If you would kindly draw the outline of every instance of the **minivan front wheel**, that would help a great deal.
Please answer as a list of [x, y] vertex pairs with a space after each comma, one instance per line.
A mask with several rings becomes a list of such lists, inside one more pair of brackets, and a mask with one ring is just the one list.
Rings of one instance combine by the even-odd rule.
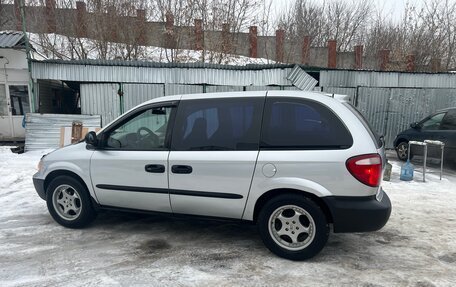
[[93, 209], [89, 194], [84, 185], [74, 178], [69, 176], [58, 176], [51, 181], [46, 190], [46, 200], [48, 209], [51, 215], [56, 222], [66, 227], [73, 228], [81, 228], [91, 223], [96, 216], [96, 211]]
[[[404, 161], [406, 161], [408, 158], [408, 150], [409, 146], [408, 142], [403, 141], [398, 144], [396, 148], [396, 152], [399, 160]], [[412, 159], [413, 155], [411, 153], [410, 155], [410, 159]]]
[[290, 260], [302, 260], [310, 258], [314, 256], [322, 250], [328, 240], [329, 230], [328, 224], [325, 216], [317, 204], [305, 197], [292, 194], [286, 194], [274, 198], [267, 202], [259, 214], [258, 223], [259, 231], [264, 243], [268, 249], [277, 255]]

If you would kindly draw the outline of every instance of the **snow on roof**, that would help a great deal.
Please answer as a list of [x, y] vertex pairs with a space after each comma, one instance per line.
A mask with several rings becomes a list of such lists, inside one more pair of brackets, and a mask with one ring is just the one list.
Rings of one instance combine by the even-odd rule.
[[22, 32], [10, 31], [1, 31], [0, 34], [0, 48], [25, 48], [25, 40], [24, 35]]
[[137, 60], [112, 60], [94, 59], [72, 60], [50, 59], [37, 62], [53, 64], [95, 66], [115, 66], [136, 67], [159, 68], [207, 68], [229, 70], [252, 70], [275, 69], [293, 68], [296, 64], [249, 64], [241, 65], [221, 64], [217, 64], [197, 62], [189, 62], [185, 63], [181, 62], [161, 62]]

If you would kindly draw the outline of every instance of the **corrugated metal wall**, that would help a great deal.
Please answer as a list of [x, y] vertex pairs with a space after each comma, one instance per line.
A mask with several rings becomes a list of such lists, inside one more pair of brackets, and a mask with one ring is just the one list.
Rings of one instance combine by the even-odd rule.
[[188, 94], [203, 93], [204, 91], [203, 85], [191, 85], [171, 84], [166, 84], [165, 87], [165, 96], [177, 95], [184, 94]]
[[355, 97], [357, 92], [357, 89], [355, 88], [350, 88], [332, 87], [323, 87], [321, 90], [322, 92], [330, 94], [335, 94], [346, 95], [350, 96], [350, 101], [354, 104]]
[[243, 91], [243, 87], [241, 86], [206, 86], [206, 91], [207, 93], [222, 92], [232, 92]]
[[[119, 116], [119, 98], [117, 94], [118, 84], [102, 84], [93, 82], [124, 82], [124, 110], [128, 110], [138, 104], [155, 97], [180, 94], [230, 91], [281, 90], [294, 90], [293, 82], [306, 86], [311, 79], [298, 67], [280, 67], [264, 69], [241, 67], [174, 67], [164, 65], [156, 66], [132, 66], [126, 62], [118, 65], [98, 64], [94, 63], [87, 65], [76, 63], [33, 62], [32, 74], [34, 79], [52, 79], [85, 82], [81, 84], [81, 110], [83, 114], [101, 114], [103, 126]], [[388, 147], [392, 148], [392, 140], [399, 131], [407, 128], [409, 124], [441, 108], [456, 105], [456, 74], [431, 74], [361, 71], [331, 70], [321, 70], [319, 80], [319, 88], [325, 93], [348, 94], [378, 132], [385, 135]]]
[[332, 71], [320, 71], [320, 88], [325, 92], [351, 95], [354, 100], [354, 104], [365, 116], [377, 132], [385, 137], [387, 148], [393, 148], [393, 141], [397, 134], [408, 127], [412, 123], [420, 120], [431, 113], [446, 107], [456, 106], [456, 74], [432, 74], [385, 72], [332, 70]]
[[[230, 85], [248, 86], [253, 85], [275, 85], [290, 86], [294, 85], [287, 78], [293, 68], [248, 69], [236, 69], [231, 66], [215, 68], [167, 68], [163, 63], [162, 67], [148, 67], [119, 65], [115, 66], [111, 65], [94, 65], [66, 64], [43, 62], [32, 62], [32, 77], [35, 79], [51, 79], [67, 81], [90, 82], [154, 83], [177, 84], [189, 84]], [[305, 75], [304, 71], [301, 71], [300, 78]]]
[[78, 115], [48, 114], [34, 114], [30, 113], [26, 115], [26, 127], [25, 150], [26, 151], [54, 148], [58, 148], [60, 143], [60, 131], [61, 127], [71, 127], [73, 121], [81, 121], [84, 127], [100, 127], [100, 116]]
[[365, 116], [373, 126], [378, 133], [384, 135], [387, 148], [393, 148], [393, 141], [397, 134], [403, 130], [407, 129], [411, 123], [421, 120], [426, 116], [438, 110], [456, 105], [456, 89], [419, 89], [397, 88], [384, 88], [360, 87], [358, 90], [357, 101], [358, 105], [357, 107]]
[[[221, 92], [238, 91], [260, 91], [285, 89], [290, 90], [297, 90], [297, 87], [263, 86], [249, 86], [245, 87], [241, 86], [193, 85], [169, 84], [123, 84], [124, 96], [124, 112], [144, 102], [157, 97], [168, 96], [182, 94]], [[103, 127], [120, 115], [120, 101], [117, 93], [119, 88], [119, 84], [113, 84], [85, 83], [80, 85], [81, 97], [81, 113], [89, 115], [101, 115], [102, 123]]]
[[355, 88], [359, 86], [370, 87], [390, 87], [413, 88], [456, 88], [456, 74], [437, 74], [415, 73], [385, 72], [361, 71], [331, 70], [322, 70], [320, 73], [320, 78], [319, 85], [322, 87], [353, 87]]
[[102, 127], [116, 118], [120, 115], [119, 97], [117, 93], [119, 88], [118, 84], [80, 84], [81, 100], [81, 114], [86, 115], [100, 115], [102, 122]]
[[126, 111], [144, 102], [164, 95], [164, 84], [126, 84], [123, 86], [124, 92], [124, 110]]

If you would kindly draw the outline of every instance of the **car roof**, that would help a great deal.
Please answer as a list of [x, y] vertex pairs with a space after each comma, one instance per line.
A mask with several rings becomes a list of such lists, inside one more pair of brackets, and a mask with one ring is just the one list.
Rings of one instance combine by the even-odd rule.
[[310, 99], [312, 100], [325, 102], [334, 100], [333, 97], [338, 101], [344, 101], [347, 99], [344, 97], [334, 97], [334, 95], [330, 94], [312, 91], [304, 91], [276, 90], [271, 91], [252, 91], [230, 92], [206, 93], [189, 94], [185, 94], [170, 96], [159, 97], [145, 102], [139, 106], [141, 106], [156, 103], [181, 100], [205, 99], [224, 98], [247, 97], [263, 97], [267, 96], [269, 97], [273, 96], [288, 97], [297, 97]]
[[442, 109], [435, 111], [437, 112], [435, 113], [446, 112], [450, 110], [455, 110], [456, 108], [456, 107], [451, 107]]

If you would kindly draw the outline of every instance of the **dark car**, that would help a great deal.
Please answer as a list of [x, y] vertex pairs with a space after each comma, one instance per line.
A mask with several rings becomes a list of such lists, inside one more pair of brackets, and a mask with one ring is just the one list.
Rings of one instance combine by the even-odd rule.
[[[408, 155], [408, 142], [411, 141], [437, 140], [445, 143], [444, 161], [449, 161], [454, 164], [456, 161], [456, 107], [453, 107], [437, 111], [419, 122], [412, 123], [410, 126], [411, 128], [399, 133], [394, 141], [394, 146], [396, 150], [398, 158], [401, 160], [406, 160]], [[440, 158], [441, 152], [438, 147], [428, 147], [428, 156]], [[423, 152], [421, 147], [416, 146], [412, 146], [410, 157], [414, 155], [421, 155]]]

